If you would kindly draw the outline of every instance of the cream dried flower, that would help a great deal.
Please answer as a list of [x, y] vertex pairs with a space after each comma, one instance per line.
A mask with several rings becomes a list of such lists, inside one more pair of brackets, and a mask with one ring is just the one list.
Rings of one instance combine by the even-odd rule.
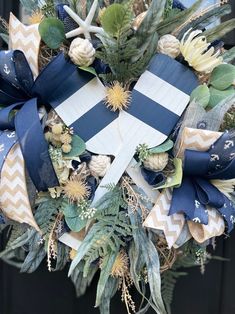
[[169, 56], [172, 58], [176, 58], [180, 53], [180, 43], [178, 39], [174, 36], [170, 34], [166, 34], [159, 39], [158, 44], [157, 50], [161, 53]]
[[220, 51], [216, 52], [215, 51], [214, 47], [208, 48], [211, 44], [207, 42], [206, 37], [202, 35], [199, 35], [203, 32], [200, 30], [191, 31], [191, 29], [185, 33], [181, 41], [180, 46], [180, 50], [184, 58], [196, 71], [200, 72], [209, 73], [213, 71], [213, 69], [222, 63], [224, 59], [220, 56]]
[[222, 193], [228, 198], [231, 199], [231, 195], [234, 191], [235, 183], [235, 179], [224, 180], [214, 179], [215, 180], [211, 180], [211, 183]]
[[70, 46], [69, 55], [73, 63], [79, 66], [86, 66], [86, 67], [90, 66], [93, 62], [95, 58], [95, 52], [96, 52], [92, 44], [88, 39], [77, 38], [73, 40]]

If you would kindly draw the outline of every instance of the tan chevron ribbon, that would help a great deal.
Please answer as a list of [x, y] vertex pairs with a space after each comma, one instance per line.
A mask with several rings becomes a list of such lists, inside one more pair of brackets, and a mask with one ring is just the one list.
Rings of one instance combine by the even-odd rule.
[[195, 150], [200, 151], [204, 151], [208, 150], [213, 143], [220, 137], [222, 133], [218, 132], [211, 131], [199, 129], [185, 128], [184, 129], [181, 136], [180, 143], [178, 148], [177, 157], [182, 158], [183, 158], [184, 152], [187, 149]]
[[9, 49], [18, 50], [23, 51], [28, 61], [34, 76], [37, 77], [39, 72], [38, 61], [40, 46], [41, 38], [38, 29], [38, 24], [35, 24], [27, 26], [23, 24], [11, 13], [9, 23]]
[[170, 249], [174, 245], [180, 235], [182, 230], [185, 223], [185, 219], [183, 214], [174, 214], [168, 217], [168, 214], [170, 207], [172, 197], [172, 193], [170, 189], [166, 189], [163, 193], [161, 193], [155, 205], [148, 216], [144, 222], [143, 226], [149, 228], [163, 231], [169, 247]]
[[11, 149], [7, 156], [3, 165], [1, 173], [0, 186], [0, 206], [3, 212], [8, 218], [21, 223], [26, 223], [33, 227], [37, 230], [40, 231], [40, 230], [33, 216], [28, 196], [26, 184], [25, 171], [24, 162], [20, 147], [17, 142]]
[[225, 224], [223, 219], [216, 209], [208, 209], [208, 225], [199, 224], [192, 221], [188, 221], [188, 225], [190, 232], [193, 237], [198, 243], [202, 243], [211, 238], [219, 236], [223, 234], [225, 229]]

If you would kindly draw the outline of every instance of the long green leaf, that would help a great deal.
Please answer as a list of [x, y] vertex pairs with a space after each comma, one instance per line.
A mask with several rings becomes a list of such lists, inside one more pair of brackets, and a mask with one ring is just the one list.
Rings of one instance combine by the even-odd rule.
[[119, 250], [115, 251], [117, 252], [110, 252], [110, 254], [104, 258], [104, 262], [102, 263], [102, 267], [97, 287], [96, 299], [96, 303], [95, 307], [101, 306], [100, 305], [102, 301], [102, 296], [105, 290], [106, 285], [110, 276], [113, 265], [118, 254]]
[[224, 36], [235, 28], [235, 18], [233, 18], [216, 26], [211, 29], [209, 29], [202, 34], [205, 35], [208, 41], [209, 42], [213, 42], [214, 40], [222, 38]]
[[192, 16], [192, 14], [194, 14], [200, 6], [202, 4], [203, 0], [197, 0], [194, 5], [187, 9], [173, 16], [166, 19], [159, 23], [156, 29], [156, 30], [160, 36], [171, 33], [175, 30]]
[[181, 39], [185, 32], [189, 30], [190, 28], [195, 29], [202, 29], [206, 27], [212, 23], [216, 22], [219, 18], [223, 17], [223, 16], [231, 13], [231, 6], [228, 4], [226, 5], [214, 7], [212, 5], [212, 8], [204, 13], [205, 14], [200, 15], [195, 19], [194, 19], [190, 22], [184, 27], [179, 32], [177, 37], [180, 39]]

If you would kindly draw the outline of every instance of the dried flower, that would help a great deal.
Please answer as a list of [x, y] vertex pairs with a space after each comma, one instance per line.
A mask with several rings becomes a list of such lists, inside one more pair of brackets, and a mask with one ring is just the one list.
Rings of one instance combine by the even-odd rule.
[[145, 168], [154, 171], [161, 171], [167, 166], [168, 162], [168, 154], [166, 153], [155, 153], [157, 154], [152, 154], [147, 157], [144, 161], [143, 163]]
[[63, 144], [61, 147], [61, 148], [64, 153], [68, 153], [72, 150], [72, 146], [69, 144]]
[[29, 24], [36, 24], [40, 23], [43, 18], [43, 15], [41, 11], [40, 10], [36, 10], [38, 11], [33, 12], [31, 16], [29, 18]]
[[85, 66], [87, 67], [92, 64], [95, 58], [95, 52], [96, 52], [92, 44], [88, 39], [77, 38], [72, 41], [69, 52], [69, 55], [73, 63], [79, 66]]
[[219, 65], [223, 62], [223, 58], [219, 56], [221, 51], [215, 52], [214, 47], [209, 48], [210, 44], [211, 43], [207, 43], [206, 37], [201, 35], [202, 31], [200, 30], [191, 31], [191, 29], [185, 33], [181, 41], [180, 46], [180, 50], [184, 58], [196, 71], [201, 72], [209, 73], [213, 71], [213, 69]]
[[84, 180], [80, 180], [82, 179], [78, 176], [74, 176], [76, 177], [69, 178], [71, 179], [64, 185], [63, 190], [64, 193], [67, 198], [72, 202], [78, 202], [88, 197], [90, 193], [89, 188]]
[[174, 36], [170, 34], [166, 34], [159, 39], [158, 44], [157, 50], [161, 53], [169, 56], [172, 58], [176, 58], [180, 53], [180, 43], [178, 39]]
[[130, 95], [130, 91], [125, 90], [123, 86], [118, 82], [114, 82], [111, 86], [106, 88], [106, 103], [107, 107], [111, 109], [111, 111], [115, 111], [120, 110], [127, 109], [127, 108], [130, 103], [131, 98]]
[[91, 173], [94, 177], [104, 177], [109, 168], [111, 164], [111, 158], [108, 156], [102, 155], [98, 155], [96, 156], [92, 156], [91, 161], [90, 161], [88, 166]]
[[116, 278], [125, 276], [125, 275], [128, 271], [129, 259], [125, 251], [123, 250], [121, 250], [118, 254], [116, 258], [112, 268], [111, 275]]
[[231, 199], [231, 195], [234, 191], [235, 185], [235, 179], [224, 180], [214, 179], [215, 180], [211, 180], [211, 183], [221, 192], [228, 198]]
[[54, 135], [58, 135], [62, 134], [63, 130], [63, 125], [60, 123], [56, 124], [55, 123], [52, 127], [52, 132]]
[[72, 260], [76, 257], [77, 253], [78, 252], [74, 249], [71, 249], [69, 255], [71, 260]]
[[66, 133], [62, 134], [60, 137], [60, 141], [64, 144], [70, 144], [72, 142], [72, 138], [70, 134]]

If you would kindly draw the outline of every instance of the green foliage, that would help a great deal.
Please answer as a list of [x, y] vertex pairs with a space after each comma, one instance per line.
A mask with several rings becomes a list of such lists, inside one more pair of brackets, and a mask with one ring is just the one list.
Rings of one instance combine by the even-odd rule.
[[65, 39], [65, 31], [63, 22], [56, 18], [52, 17], [48, 17], [48, 18], [43, 19], [39, 26], [39, 31], [43, 41], [46, 43], [49, 48], [54, 49], [58, 49], [62, 43]]
[[135, 36], [137, 40], [137, 46], [139, 50], [139, 54], [133, 55], [132, 59], [132, 63], [138, 60], [148, 49], [152, 50], [153, 48], [153, 55], [156, 50], [158, 38], [156, 31], [157, 26], [160, 22], [163, 16], [166, 2], [166, 0], [161, 0], [157, 1], [152, 1], [150, 6], [144, 19], [138, 29], [135, 35]]
[[140, 213], [133, 213], [130, 208], [129, 213], [131, 223], [134, 228], [133, 233], [133, 237], [134, 241], [132, 244], [132, 249], [130, 253], [131, 274], [133, 278], [135, 286], [140, 294], [146, 299], [144, 293], [139, 284], [139, 276], [141, 268], [146, 267], [151, 297], [148, 301], [152, 307], [157, 313], [166, 314], [166, 311], [163, 302], [161, 294], [161, 284], [160, 267], [160, 263], [158, 253], [156, 247], [153, 243], [151, 239], [151, 231], [148, 235], [146, 231], [142, 226], [142, 219]]
[[223, 124], [221, 126], [220, 130], [224, 132], [226, 130], [227, 130], [231, 129], [235, 127], [235, 108], [234, 106], [225, 114]]
[[213, 70], [210, 80], [210, 84], [215, 88], [222, 91], [234, 84], [235, 80], [235, 66], [230, 64], [221, 64]]
[[226, 63], [232, 62], [235, 58], [235, 47], [232, 48], [224, 52], [223, 57], [224, 62], [228, 62]]
[[224, 22], [212, 28], [207, 30], [203, 33], [206, 37], [208, 41], [208, 42], [212, 42], [223, 37], [224, 36], [228, 33], [232, 31], [235, 27], [235, 18]]
[[161, 153], [166, 152], [172, 149], [174, 145], [174, 142], [172, 140], [168, 139], [164, 142], [164, 143], [160, 145], [153, 148], [149, 149], [150, 154]]
[[[177, 279], [183, 276], [187, 275], [187, 272], [178, 271], [183, 268], [189, 268], [197, 266], [201, 266], [201, 264], [197, 262], [198, 253], [202, 251], [203, 252], [207, 252], [199, 246], [193, 241], [188, 241], [181, 249], [184, 253], [178, 257], [176, 261], [173, 265], [172, 268], [166, 271], [162, 274], [162, 294], [165, 305], [168, 313], [170, 314], [171, 312], [170, 308], [173, 299], [173, 295]], [[205, 261], [205, 263], [207, 262], [209, 261]]]
[[46, 4], [42, 6], [41, 10], [44, 16], [47, 17], [52, 17], [56, 16], [55, 8], [55, 4], [53, 0], [45, 0]]
[[81, 211], [85, 208], [83, 207], [88, 205], [85, 203], [86, 204], [81, 203], [80, 205], [71, 203], [66, 200], [64, 200], [61, 208], [63, 213], [65, 217], [65, 220], [67, 224], [72, 231], [77, 232], [81, 231], [86, 225], [87, 223], [87, 219], [82, 219], [80, 216]]
[[132, 229], [129, 223], [128, 218], [125, 211], [119, 209], [124, 203], [122, 198], [121, 191], [117, 190], [112, 192], [108, 192], [95, 206], [97, 212], [95, 217], [96, 221], [91, 228], [87, 234], [80, 247], [78, 253], [70, 266], [69, 275], [71, 275], [74, 270], [83, 258], [85, 261], [83, 272], [85, 277], [89, 270], [91, 263], [101, 257], [104, 257], [112, 252], [117, 252], [121, 246], [125, 246], [123, 239], [125, 237], [132, 234]]
[[165, 19], [161, 22], [158, 25], [156, 29], [156, 30], [160, 36], [171, 33], [174, 31], [192, 16], [197, 10], [200, 6], [202, 4], [203, 0], [197, 0], [194, 5], [193, 5], [189, 8], [174, 15], [173, 17], [171, 16]]
[[102, 16], [101, 21], [102, 26], [107, 33], [112, 36], [115, 37], [119, 38], [121, 34], [121, 33], [125, 32], [125, 29], [129, 30], [131, 26], [132, 16], [132, 11], [124, 5], [118, 4], [117, 3], [111, 5], [107, 8]]
[[146, 144], [139, 144], [136, 149], [136, 152], [138, 156], [138, 158], [140, 162], [144, 162], [149, 156], [150, 155], [150, 151], [148, 145]]
[[[157, 38], [157, 34], [151, 35], [151, 40], [146, 46], [143, 41], [143, 37], [140, 41], [141, 36], [138, 35], [134, 36], [131, 26], [132, 8], [131, 1], [117, 7], [123, 6], [125, 13], [124, 21], [121, 23], [116, 22], [115, 27], [110, 26], [109, 31], [113, 35], [98, 36], [102, 42], [101, 50], [97, 52], [96, 57], [104, 61], [104, 63], [109, 64], [112, 73], [106, 75], [102, 75], [103, 79], [108, 82], [111, 82], [116, 80], [124, 84], [129, 83], [137, 79], [145, 70], [156, 50]], [[107, 8], [108, 14], [104, 13], [103, 22], [105, 21], [104, 25], [107, 29], [108, 23], [110, 13]], [[115, 9], [117, 4], [111, 8]], [[148, 37], [146, 33], [144, 39]], [[144, 48], [140, 46], [144, 44]], [[121, 14], [118, 14], [119, 19]], [[115, 15], [113, 11], [111, 13]]]
[[178, 38], [182, 38], [185, 32], [192, 28], [193, 29], [202, 29], [213, 23], [217, 20], [225, 15], [230, 14], [231, 12], [231, 7], [228, 3], [227, 5], [218, 6], [214, 7], [212, 5], [211, 9], [202, 11], [201, 14], [197, 14], [199, 15], [182, 28], [178, 34]]
[[210, 91], [207, 85], [205, 84], [199, 86], [195, 89], [193, 91], [191, 94], [190, 99], [191, 101], [195, 100], [197, 102], [204, 108], [206, 108], [208, 105], [210, 98]]
[[20, 0], [21, 3], [24, 8], [26, 9], [27, 13], [32, 13], [32, 12], [37, 10], [38, 8], [38, 0]]
[[76, 157], [80, 155], [85, 152], [86, 147], [85, 142], [77, 135], [73, 135], [72, 140], [72, 144], [71, 142], [72, 149], [69, 153], [63, 154], [64, 156], [69, 158]]
[[8, 35], [4, 33], [0, 33], [0, 36], [5, 43], [8, 44], [9, 44], [9, 35]]
[[208, 106], [208, 107], [212, 108], [216, 106], [222, 101], [227, 98], [233, 95], [235, 95], [235, 91], [233, 87], [229, 87], [228, 89], [221, 91], [222, 90], [218, 90], [212, 87], [210, 87], [210, 100]]
[[167, 0], [165, 6], [164, 14], [164, 18], [168, 17], [170, 14], [172, 10], [173, 4], [173, 0]]

